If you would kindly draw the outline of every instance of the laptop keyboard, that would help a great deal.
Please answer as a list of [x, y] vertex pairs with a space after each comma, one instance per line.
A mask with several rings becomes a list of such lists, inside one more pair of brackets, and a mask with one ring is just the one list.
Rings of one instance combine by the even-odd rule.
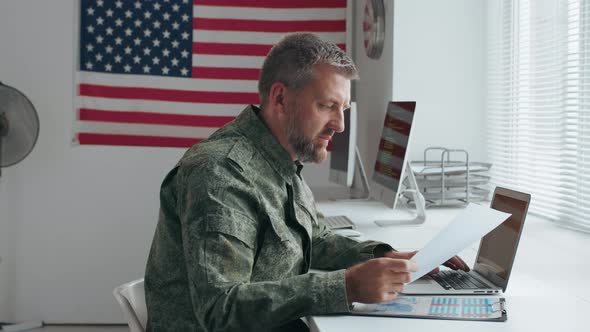
[[344, 216], [331, 216], [329, 217], [325, 217], [324, 220], [326, 224], [329, 228], [334, 230], [337, 229], [354, 229], [355, 225], [348, 217]]
[[490, 288], [488, 286], [472, 275], [461, 270], [457, 271], [449, 270], [442, 270], [437, 274], [431, 277], [444, 288], [447, 289], [461, 290], [464, 289], [475, 289]]

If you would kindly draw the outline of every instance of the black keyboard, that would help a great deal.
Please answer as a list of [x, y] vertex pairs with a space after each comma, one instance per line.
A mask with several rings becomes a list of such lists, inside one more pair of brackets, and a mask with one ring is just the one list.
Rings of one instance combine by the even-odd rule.
[[443, 287], [446, 289], [462, 290], [465, 289], [476, 289], [491, 288], [485, 284], [473, 275], [461, 270], [456, 271], [450, 270], [442, 270], [437, 274], [432, 276], [433, 279]]

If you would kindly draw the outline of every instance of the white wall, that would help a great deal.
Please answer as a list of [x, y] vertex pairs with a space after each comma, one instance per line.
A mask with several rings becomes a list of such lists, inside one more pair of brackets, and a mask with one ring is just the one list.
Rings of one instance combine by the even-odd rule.
[[414, 160], [422, 160], [424, 148], [435, 145], [468, 150], [473, 160], [482, 161], [487, 160], [485, 140], [485, 14], [486, 0], [395, 0], [395, 15], [393, 89], [394, 100], [417, 100], [415, 125], [413, 129], [410, 156]]
[[415, 100], [417, 103], [409, 153], [410, 160], [421, 160], [424, 148], [432, 146], [467, 149], [473, 160], [486, 160], [484, 119], [485, 93], [484, 88], [485, 0], [385, 0], [386, 13], [386, 40], [382, 57], [377, 60], [369, 59], [364, 52], [361, 25], [364, 13], [364, 1], [356, 2], [356, 27], [355, 58], [361, 78], [356, 85], [356, 94], [359, 105], [359, 144], [367, 172], [371, 176], [388, 100]]
[[[6, 170], [0, 181], [0, 254], [4, 260], [0, 265], [0, 320], [44, 320], [48, 322], [124, 322], [123, 317], [111, 294], [116, 285], [142, 276], [157, 217], [159, 185], [165, 174], [182, 153], [182, 149], [129, 148], [121, 147], [79, 147], [70, 145], [72, 118], [74, 43], [74, 0], [39, 1], [27, 0], [0, 0], [0, 80], [20, 89], [29, 96], [41, 116], [41, 133], [37, 146], [30, 156], [20, 164]], [[434, 143], [457, 147], [465, 142], [473, 153], [484, 150], [483, 111], [483, 0], [398, 0], [396, 4], [393, 96], [397, 99], [414, 99], [418, 101], [418, 121], [412, 153]], [[376, 143], [380, 131], [368, 129], [381, 127], [385, 108], [376, 108], [369, 111], [360, 126], [360, 144], [366, 163], [375, 157], [366, 155]], [[375, 82], [386, 81], [391, 73], [358, 60], [365, 89], [375, 89]], [[311, 168], [311, 180], [325, 181], [325, 168], [317, 173]], [[457, 130], [445, 131], [462, 123], [470, 128], [461, 136]]]
[[3, 82], [17, 87], [29, 96], [39, 113], [41, 124], [41, 132], [36, 148], [24, 162], [6, 171], [5, 177], [11, 177], [11, 183], [2, 183], [1, 200], [10, 206], [17, 203], [19, 219], [11, 233], [15, 240], [15, 251], [10, 251], [5, 260], [14, 259], [16, 279], [10, 286], [2, 279], [0, 295], [14, 290], [16, 297], [13, 306], [15, 320], [44, 320], [48, 322], [123, 322], [123, 316], [112, 295], [113, 288], [119, 284], [142, 276], [157, 217], [159, 185], [165, 174], [182, 154], [183, 149], [166, 149], [111, 147], [80, 147], [71, 145], [74, 47], [74, 0], [51, 1], [11, 0], [0, 2], [0, 44], [2, 48], [0, 62], [0, 76]]

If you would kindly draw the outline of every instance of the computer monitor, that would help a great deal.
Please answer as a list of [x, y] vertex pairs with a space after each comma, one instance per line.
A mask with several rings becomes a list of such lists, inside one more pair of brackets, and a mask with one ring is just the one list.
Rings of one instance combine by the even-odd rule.
[[375, 163], [374, 172], [371, 183], [371, 193], [374, 198], [393, 208], [396, 207], [403, 178], [407, 163], [406, 160], [414, 114], [416, 103], [412, 101], [398, 102], [389, 102], [385, 116], [384, 124]]
[[356, 102], [351, 102], [351, 106], [349, 110], [344, 112], [344, 118], [345, 130], [341, 133], [337, 133], [332, 137], [330, 155], [330, 161], [329, 180], [334, 183], [348, 187], [352, 186], [355, 168], [355, 155], [357, 131], [357, 121]]

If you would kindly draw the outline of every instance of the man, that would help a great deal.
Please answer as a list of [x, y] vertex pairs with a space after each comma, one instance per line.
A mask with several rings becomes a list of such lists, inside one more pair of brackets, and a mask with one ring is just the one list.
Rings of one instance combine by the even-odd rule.
[[[331, 233], [318, 216], [311, 191], [301, 176], [302, 162], [322, 162], [326, 157], [328, 143], [333, 135], [344, 130], [343, 113], [349, 109], [351, 80], [357, 78], [357, 71], [351, 59], [335, 45], [321, 40], [309, 33], [287, 35], [270, 52], [263, 65], [259, 82], [260, 108], [250, 105], [233, 121], [187, 152], [162, 183], [160, 216], [146, 268], [145, 285], [148, 314], [148, 330], [159, 331], [290, 331], [307, 329], [300, 316], [347, 312], [352, 302], [374, 303], [393, 300], [409, 279], [409, 273], [417, 268], [409, 259], [414, 253], [395, 252], [389, 245], [372, 241], [360, 242]], [[448, 263], [455, 268], [467, 268], [460, 259], [454, 258]], [[307, 273], [310, 267], [332, 271], [324, 273]]]

